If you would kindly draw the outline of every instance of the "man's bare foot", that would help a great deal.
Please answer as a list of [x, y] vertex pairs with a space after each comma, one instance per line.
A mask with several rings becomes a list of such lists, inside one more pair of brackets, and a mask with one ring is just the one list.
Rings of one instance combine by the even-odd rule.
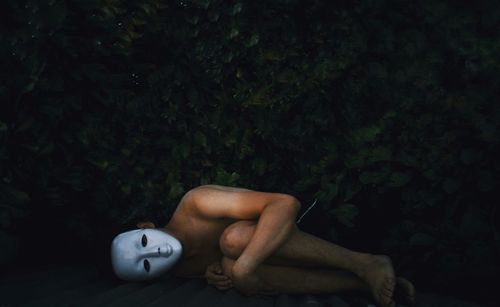
[[364, 267], [361, 268], [358, 275], [369, 285], [375, 302], [382, 307], [395, 307], [395, 302], [393, 299], [393, 295], [396, 283], [396, 279], [392, 263], [389, 257], [382, 255], [370, 255], [365, 263]]
[[406, 306], [412, 307], [416, 306], [416, 293], [414, 285], [409, 281], [406, 279], [401, 277], [397, 277], [396, 285], [394, 295], [395, 299], [399, 302]]

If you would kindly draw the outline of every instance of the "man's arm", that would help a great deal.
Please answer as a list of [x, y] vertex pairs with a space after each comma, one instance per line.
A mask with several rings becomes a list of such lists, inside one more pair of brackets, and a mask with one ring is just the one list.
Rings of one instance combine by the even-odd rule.
[[278, 249], [288, 238], [295, 224], [295, 220], [300, 207], [299, 201], [291, 195], [276, 193], [270, 193], [216, 186], [203, 186], [190, 191], [188, 197], [192, 197], [192, 202], [199, 215], [208, 218], [231, 218], [241, 220], [258, 219], [256, 229], [247, 246], [233, 266], [233, 277], [244, 276], [254, 273], [258, 266]]

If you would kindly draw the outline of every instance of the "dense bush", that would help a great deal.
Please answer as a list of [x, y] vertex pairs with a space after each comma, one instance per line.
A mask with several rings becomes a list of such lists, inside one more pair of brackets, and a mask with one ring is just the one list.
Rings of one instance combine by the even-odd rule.
[[499, 273], [498, 262], [500, 243], [495, 198], [499, 183], [499, 126], [500, 52], [498, 2], [482, 0], [471, 4], [454, 1], [237, 1], [79, 0], [34, 2], [7, 0], [2, 5], [0, 58], [2, 62], [0, 130], [0, 225], [4, 232], [15, 232], [17, 223], [41, 212], [48, 212], [82, 238], [95, 239], [99, 228], [94, 227], [97, 220], [104, 224], [123, 224], [149, 215], [165, 222], [185, 191], [200, 184], [217, 183], [318, 198], [330, 220], [330, 229], [323, 229], [329, 239], [348, 245], [353, 232], [365, 238], [357, 247], [393, 255], [400, 269], [414, 279], [425, 281], [432, 275], [431, 285], [443, 285], [457, 280], [487, 278]]

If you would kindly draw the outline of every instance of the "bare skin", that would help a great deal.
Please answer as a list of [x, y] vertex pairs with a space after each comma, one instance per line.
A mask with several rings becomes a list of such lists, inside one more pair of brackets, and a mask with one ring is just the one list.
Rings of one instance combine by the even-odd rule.
[[[362, 280], [365, 284], [353, 280], [344, 283], [352, 285], [357, 285], [359, 290], [369, 290], [377, 302], [382, 306], [392, 306], [396, 303], [392, 298], [396, 284], [400, 293], [409, 305], [414, 304], [414, 288], [410, 282], [402, 278], [396, 279], [390, 258], [383, 255], [376, 255], [354, 252], [306, 233], [295, 227], [288, 241], [275, 252], [265, 263], [280, 266], [316, 267], [330, 269], [342, 269], [354, 273], [358, 279]], [[237, 259], [253, 234], [257, 223], [253, 221], [240, 221], [229, 226], [222, 235], [220, 241], [222, 250], [225, 256], [231, 259]], [[333, 287], [342, 288], [342, 285]]]
[[[205, 276], [221, 289], [233, 286], [245, 294], [298, 293], [329, 293], [346, 290], [369, 291], [380, 306], [387, 307], [395, 306], [394, 297], [395, 291], [409, 303], [414, 304], [415, 291], [411, 282], [395, 276], [390, 259], [386, 256], [354, 252], [301, 231], [297, 227], [294, 222], [298, 211], [297, 201], [288, 195], [284, 194], [256, 192], [251, 190], [210, 185], [197, 188], [193, 193], [187, 193], [180, 203], [170, 221], [163, 229], [178, 238], [183, 246], [183, 256], [173, 271], [177, 276], [194, 277]], [[137, 224], [140, 228], [154, 225]], [[220, 269], [212, 264], [221, 263]]]

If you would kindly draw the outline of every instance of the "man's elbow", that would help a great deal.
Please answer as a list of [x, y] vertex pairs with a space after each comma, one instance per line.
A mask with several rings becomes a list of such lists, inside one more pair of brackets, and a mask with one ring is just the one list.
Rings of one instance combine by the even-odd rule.
[[301, 208], [301, 204], [299, 200], [298, 202], [298, 199], [291, 195], [285, 194], [284, 193], [284, 198], [283, 203], [287, 205], [292, 210], [297, 214], [300, 210]]
[[299, 200], [293, 196], [291, 196], [291, 200], [293, 203], [293, 207], [294, 205], [298, 212], [300, 210], [302, 206]]
[[301, 204], [294, 196], [287, 194], [281, 194], [271, 202], [267, 206], [264, 210], [266, 212], [275, 212], [272, 214], [277, 214], [281, 216], [286, 216], [292, 219], [296, 217], [301, 208]]

